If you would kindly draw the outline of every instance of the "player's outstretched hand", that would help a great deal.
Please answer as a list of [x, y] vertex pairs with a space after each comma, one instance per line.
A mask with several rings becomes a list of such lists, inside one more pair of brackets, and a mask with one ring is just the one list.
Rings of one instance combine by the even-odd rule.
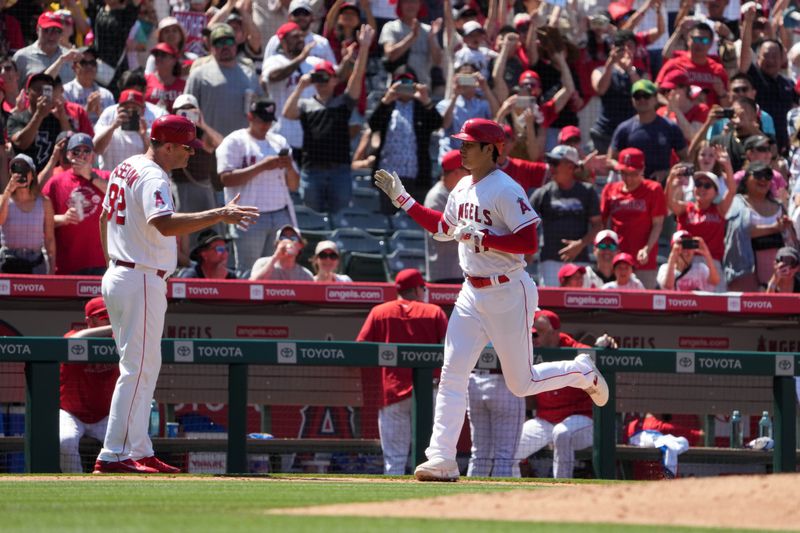
[[237, 194], [230, 202], [223, 207], [218, 209], [223, 222], [235, 225], [243, 229], [247, 229], [260, 215], [257, 207], [249, 206], [243, 206], [237, 205], [241, 194]]
[[390, 172], [380, 168], [374, 175], [375, 185], [384, 192], [389, 198], [394, 206], [399, 208], [408, 200], [409, 196], [396, 172]]
[[477, 251], [482, 248], [482, 242], [484, 235], [477, 227], [471, 224], [463, 224], [456, 227], [453, 234], [454, 239], [458, 242], [463, 242], [467, 244], [471, 244], [475, 246]]

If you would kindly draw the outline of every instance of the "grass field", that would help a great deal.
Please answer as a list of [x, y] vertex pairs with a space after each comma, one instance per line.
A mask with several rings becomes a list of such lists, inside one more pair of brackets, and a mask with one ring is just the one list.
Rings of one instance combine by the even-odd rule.
[[355, 517], [284, 516], [267, 514], [267, 510], [342, 503], [386, 501], [413, 498], [424, 498], [469, 492], [474, 493], [529, 489], [531, 499], [535, 500], [537, 491], [550, 490], [547, 486], [530, 484], [480, 483], [421, 484], [398, 480], [394, 482], [344, 479], [333, 476], [312, 479], [303, 476], [249, 477], [202, 477], [165, 479], [113, 477], [79, 479], [54, 475], [27, 479], [0, 476], [0, 532], [35, 531], [116, 532], [237, 531], [336, 532], [387, 531], [394, 533], [409, 531], [432, 532], [448, 531], [469, 532], [503, 531], [512, 532], [642, 532], [667, 531], [671, 533], [695, 531], [709, 532], [713, 529], [589, 524], [539, 524], [519, 522], [483, 521], [420, 519], [382, 519]]

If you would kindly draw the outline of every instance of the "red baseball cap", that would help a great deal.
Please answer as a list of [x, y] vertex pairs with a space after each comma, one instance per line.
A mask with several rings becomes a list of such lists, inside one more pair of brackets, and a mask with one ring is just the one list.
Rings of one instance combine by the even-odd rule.
[[524, 70], [520, 75], [518, 80], [518, 84], [522, 84], [532, 78], [541, 86], [541, 81], [540, 77], [538, 73], [532, 70]]
[[332, 76], [336, 76], [336, 71], [334, 66], [330, 61], [324, 60], [315, 65], [313, 69], [314, 72], [325, 72]]
[[581, 135], [581, 130], [575, 126], [569, 125], [562, 128], [558, 136], [558, 144], [565, 144], [570, 140], [576, 138], [576, 137], [580, 139]]
[[616, 1], [618, 2], [613, 2], [608, 5], [608, 12], [612, 19], [612, 22], [617, 21], [632, 11], [631, 3], [623, 1]]
[[203, 143], [196, 138], [196, 129], [195, 124], [186, 117], [170, 114], [164, 115], [155, 120], [152, 125], [150, 138], [154, 141], [182, 144], [197, 150], [202, 149]]
[[150, 51], [151, 54], [157, 51], [162, 52], [176, 57], [180, 54], [178, 51], [166, 42], [158, 42]]
[[89, 300], [85, 305], [85, 316], [87, 319], [91, 317], [102, 319], [107, 319], [109, 318], [107, 309], [102, 296], [98, 296]]
[[624, 262], [635, 268], [636, 264], [634, 259], [632, 255], [624, 252], [622, 252], [615, 255], [611, 264], [615, 266], [618, 262]]
[[298, 24], [294, 22], [287, 22], [279, 27], [275, 33], [277, 37], [281, 40], [289, 33], [295, 30], [301, 30]]
[[624, 149], [618, 154], [617, 163], [614, 170], [626, 172], [632, 172], [643, 171], [645, 167], [645, 156], [643, 152], [637, 148], [630, 147]]
[[[561, 330], [561, 325], [559, 316], [553, 311], [540, 309], [535, 312], [534, 316], [534, 320], [535, 320], [541, 317], [546, 318], [549, 322], [552, 328], [556, 330]], [[535, 332], [535, 327], [531, 330]]]
[[561, 267], [558, 272], [558, 277], [559, 283], [563, 285], [567, 278], [572, 276], [577, 273], [585, 274], [586, 270], [585, 266], [580, 266], [570, 263]]
[[44, 29], [49, 28], [58, 28], [63, 30], [63, 25], [62, 20], [60, 16], [53, 12], [45, 11], [38, 17], [37, 26]]
[[451, 150], [442, 157], [441, 165], [442, 169], [446, 172], [456, 170], [462, 166], [462, 161], [461, 156], [459, 150]]
[[674, 69], [667, 72], [660, 83], [658, 85], [659, 89], [670, 90], [681, 86], [685, 87], [690, 86], [690, 81], [687, 75], [684, 71], [678, 69]]
[[480, 118], [474, 118], [466, 121], [463, 125], [460, 132], [450, 137], [464, 141], [495, 144], [502, 145], [505, 141], [505, 133], [502, 126], [492, 120]]
[[120, 104], [129, 102], [133, 102], [141, 106], [145, 106], [145, 101], [144, 96], [142, 92], [131, 89], [128, 89], [121, 92], [118, 103]]
[[396, 276], [395, 281], [395, 285], [398, 291], [402, 291], [422, 286], [423, 287], [427, 285], [422, 275], [419, 270], [413, 268], [409, 268], [400, 271]]

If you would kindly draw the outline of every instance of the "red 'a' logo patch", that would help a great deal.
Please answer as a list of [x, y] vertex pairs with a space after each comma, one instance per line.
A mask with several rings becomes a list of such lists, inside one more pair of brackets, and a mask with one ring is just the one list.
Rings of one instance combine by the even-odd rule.
[[527, 212], [533, 210], [523, 198], [519, 197], [518, 199], [519, 207], [520, 205], [521, 214], [525, 214]]
[[163, 198], [162, 199], [161, 191], [159, 190], [154, 191], [155, 205], [156, 208], [160, 208], [166, 206], [166, 204]]

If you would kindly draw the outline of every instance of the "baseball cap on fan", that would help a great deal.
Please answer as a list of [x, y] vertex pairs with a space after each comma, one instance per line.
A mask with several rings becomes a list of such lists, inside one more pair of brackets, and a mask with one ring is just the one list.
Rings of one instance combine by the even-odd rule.
[[562, 160], [566, 160], [576, 165], [580, 165], [580, 158], [578, 152], [574, 147], [567, 145], [558, 145], [545, 154], [546, 159], [552, 160], [559, 163]]
[[585, 266], [580, 266], [570, 263], [561, 267], [558, 272], [558, 280], [561, 285], [570, 277], [578, 273], [585, 274], [586, 270]]
[[594, 245], [599, 244], [605, 240], [612, 240], [615, 244], [619, 245], [619, 236], [615, 231], [606, 229], [598, 232], [594, 240]]
[[622, 172], [640, 172], [644, 170], [645, 166], [645, 156], [643, 152], [637, 148], [630, 147], [622, 150], [619, 153], [615, 170]]
[[87, 318], [108, 319], [109, 317], [107, 309], [102, 296], [98, 296], [89, 300], [85, 305], [85, 317]]
[[292, 0], [289, 5], [289, 10], [288, 10], [290, 14], [294, 14], [298, 10], [304, 10], [311, 14], [313, 12], [311, 4], [308, 0]]
[[61, 18], [58, 14], [48, 11], [44, 11], [38, 18], [37, 22], [37, 26], [42, 29], [53, 28], [63, 29], [63, 23]]
[[196, 150], [200, 150], [204, 144], [196, 138], [196, 128], [194, 123], [186, 117], [171, 114], [162, 116], [155, 120], [151, 128], [150, 140], [162, 143], [175, 143], [190, 147]]
[[458, 169], [462, 166], [462, 161], [461, 156], [459, 150], [449, 150], [442, 158], [441, 164], [443, 171], [448, 172]]
[[565, 144], [573, 140], [580, 140], [581, 136], [581, 130], [575, 126], [570, 125], [563, 127], [558, 136], [558, 144]]
[[484, 28], [480, 23], [476, 21], [471, 20], [464, 23], [463, 28], [463, 35], [466, 36], [470, 35], [471, 33], [478, 32], [486, 33]]
[[272, 101], [265, 98], [258, 98], [250, 104], [249, 111], [264, 122], [274, 122], [276, 109], [276, 104]]

